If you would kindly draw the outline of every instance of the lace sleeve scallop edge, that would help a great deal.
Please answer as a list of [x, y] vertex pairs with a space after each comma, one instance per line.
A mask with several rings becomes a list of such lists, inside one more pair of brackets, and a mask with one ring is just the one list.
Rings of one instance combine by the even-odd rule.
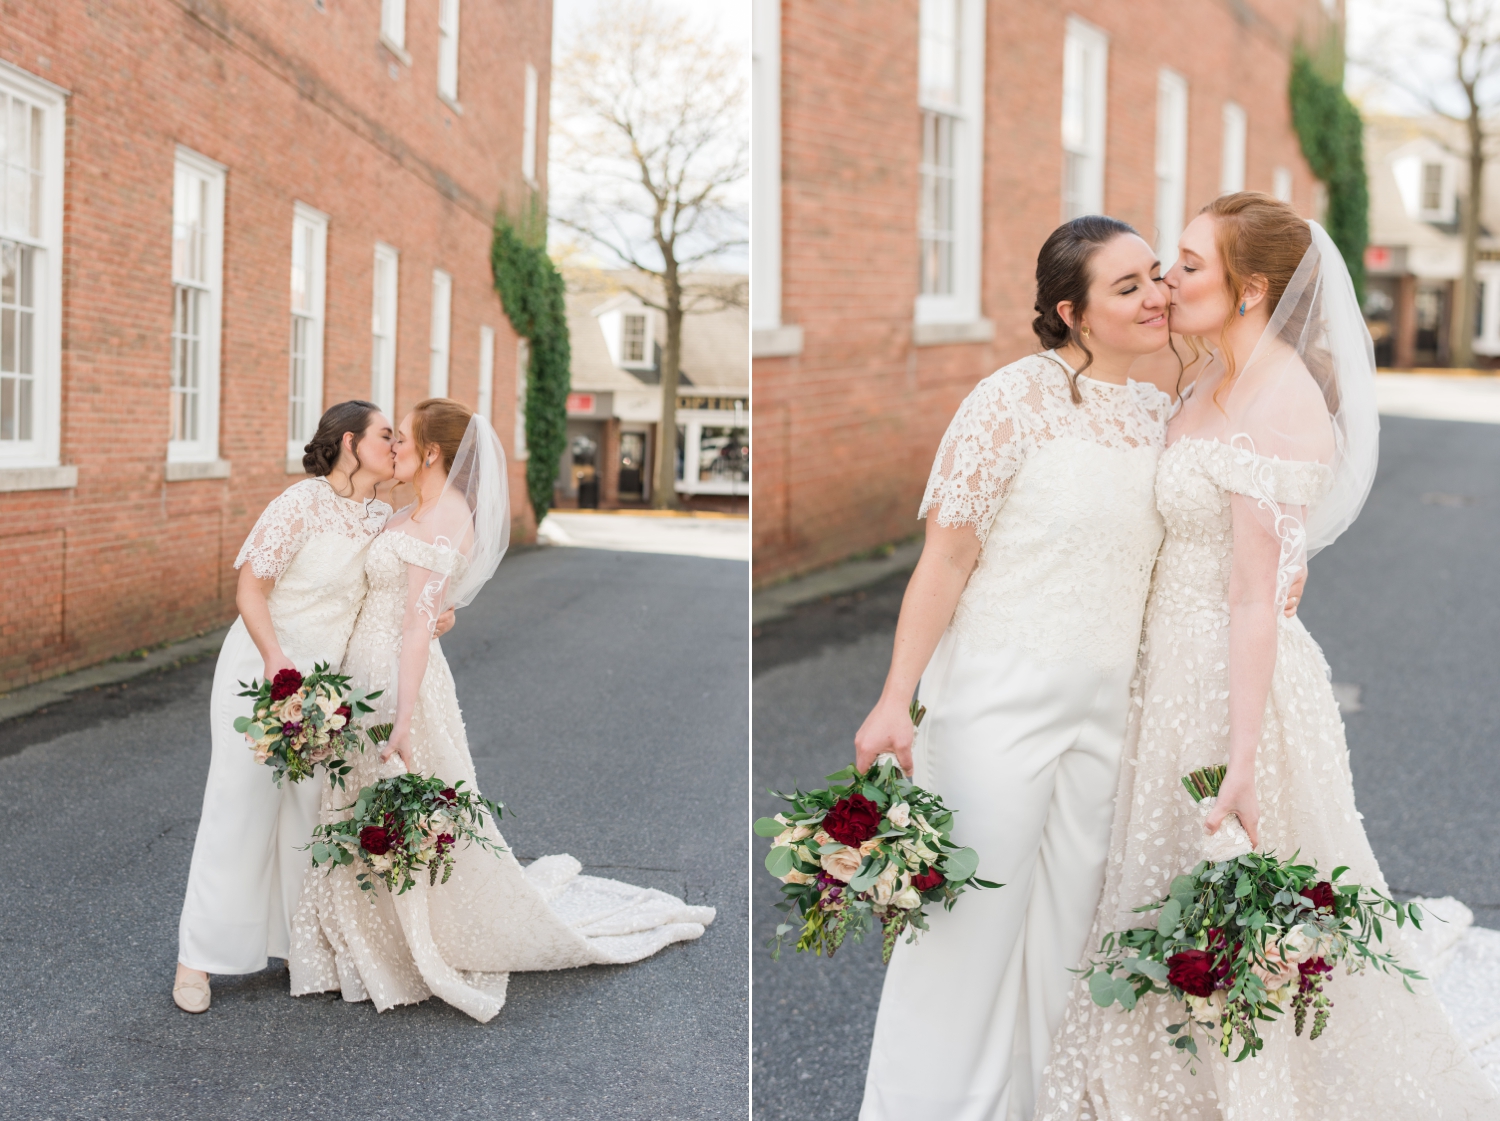
[[280, 579], [308, 533], [317, 496], [318, 480], [304, 479], [294, 484], [271, 501], [260, 515], [237, 555], [233, 568], [238, 570], [248, 563], [256, 579]]
[[1006, 367], [980, 382], [963, 401], [945, 432], [937, 453], [918, 513], [919, 520], [934, 516], [938, 525], [946, 527], [972, 526], [983, 543], [1023, 459], [1016, 420], [1006, 389], [1007, 374], [1025, 375], [1025, 371]]

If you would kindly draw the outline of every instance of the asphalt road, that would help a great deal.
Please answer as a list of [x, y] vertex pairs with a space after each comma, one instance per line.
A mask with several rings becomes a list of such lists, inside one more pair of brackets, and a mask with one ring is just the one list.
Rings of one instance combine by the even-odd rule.
[[[1362, 710], [1346, 716], [1357, 799], [1388, 882], [1402, 894], [1459, 897], [1474, 910], [1478, 924], [1500, 928], [1500, 751], [1500, 426], [1385, 417], [1378, 478], [1362, 516], [1337, 543], [1313, 560], [1301, 615], [1330, 660], [1335, 681], [1359, 686]], [[789, 618], [757, 627], [754, 643], [753, 812], [759, 817], [781, 806], [766, 790], [815, 785], [852, 758], [852, 736], [880, 690], [905, 576], [862, 592], [808, 605]], [[757, 868], [753, 880], [752, 966], [754, 1000], [753, 1089], [756, 1121], [811, 1118], [852, 1121], [857, 1115], [882, 976], [876, 943], [844, 947], [832, 961], [788, 952], [774, 964], [763, 947], [779, 918], [776, 881]]]
[[207, 705], [212, 659], [87, 694], [0, 726], [0, 875], [0, 1118], [134, 1118], [169, 1119], [495, 1117], [514, 1119], [714, 1119], [747, 1117], [746, 837], [743, 822], [748, 685], [745, 563], [578, 549], [542, 549], [514, 554], [445, 640], [482, 786], [513, 809], [504, 833], [519, 857], [571, 851], [589, 871], [669, 890], [719, 909], [705, 936], [634, 965], [512, 976], [506, 1008], [485, 1026], [436, 1000], [383, 1013], [330, 996], [290, 998], [282, 963], [256, 975], [215, 978], [213, 1008], [201, 1017], [182, 1014], [170, 1001], [177, 924], [208, 763]]

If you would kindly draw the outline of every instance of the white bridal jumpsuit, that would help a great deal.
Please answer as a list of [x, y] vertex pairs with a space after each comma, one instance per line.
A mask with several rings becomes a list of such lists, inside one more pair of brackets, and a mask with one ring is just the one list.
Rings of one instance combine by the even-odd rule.
[[969, 891], [949, 913], [938, 909], [915, 944], [898, 944], [884, 981], [860, 1121], [1028, 1121], [1052, 1037], [1059, 1027], [1103, 881], [1132, 676], [1152, 569], [1163, 531], [1152, 490], [1171, 400], [1152, 385], [1077, 379], [1082, 404], [1072, 402], [1065, 364], [1050, 351], [1014, 362], [981, 382], [960, 407], [942, 442], [921, 511], [944, 525], [973, 525], [984, 546], [950, 624], [922, 677], [919, 695], [927, 709], [916, 742], [916, 779], [955, 810], [954, 840], [978, 850], [980, 877], [1005, 883], [999, 890]]
[[[244, 735], [233, 730], [235, 717], [252, 714], [252, 698], [238, 696], [240, 683], [263, 677], [265, 665], [241, 618], [236, 620], [221, 647], [210, 698], [211, 761], [179, 929], [179, 963], [213, 974], [244, 974], [265, 968], [268, 957], [287, 957], [290, 943], [290, 916], [294, 913], [309, 856], [299, 847], [309, 842], [317, 821], [322, 775], [277, 787], [270, 767], [256, 762]], [[249, 562], [255, 577], [277, 581], [267, 601], [282, 652], [306, 675], [320, 661], [338, 667], [366, 594], [365, 552], [392, 510], [382, 501], [363, 503], [339, 497], [324, 478], [296, 482], [266, 507], [238, 555], [236, 569]]]

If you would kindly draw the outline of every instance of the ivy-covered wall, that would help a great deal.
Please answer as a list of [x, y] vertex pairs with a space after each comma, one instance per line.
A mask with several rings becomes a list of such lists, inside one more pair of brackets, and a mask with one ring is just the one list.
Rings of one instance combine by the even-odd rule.
[[527, 480], [529, 497], [538, 523], [550, 509], [558, 462], [566, 442], [566, 400], [570, 385], [570, 350], [563, 279], [546, 252], [546, 219], [533, 197], [515, 218], [497, 210], [492, 241], [491, 262], [495, 285], [514, 330], [530, 342], [525, 424], [528, 449]]
[[1363, 125], [1358, 110], [1343, 91], [1342, 84], [1300, 48], [1294, 56], [1289, 89], [1293, 123], [1311, 170], [1326, 186], [1329, 200], [1324, 225], [1345, 260], [1361, 303], [1364, 297], [1364, 253], [1368, 240], [1368, 186], [1363, 150]]

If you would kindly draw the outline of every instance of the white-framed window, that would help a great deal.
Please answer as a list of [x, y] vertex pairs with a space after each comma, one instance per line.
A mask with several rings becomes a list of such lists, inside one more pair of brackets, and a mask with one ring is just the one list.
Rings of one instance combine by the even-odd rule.
[[0, 467], [57, 466], [60, 453], [60, 351], [64, 117], [64, 91], [0, 62]]
[[1456, 178], [1447, 160], [1424, 160], [1420, 166], [1418, 209], [1420, 220], [1441, 223], [1452, 222], [1455, 217], [1456, 191]]
[[495, 342], [495, 330], [488, 326], [480, 326], [480, 337], [478, 389], [477, 411], [493, 424], [493, 385]]
[[678, 493], [744, 495], [748, 493], [750, 466], [750, 437], [745, 407], [737, 400], [732, 410], [687, 410], [679, 412], [678, 441], [679, 454], [674, 488]]
[[394, 416], [398, 294], [399, 252], [385, 243], [377, 243], [374, 252], [371, 374], [371, 399], [389, 416]]
[[517, 460], [524, 460], [530, 458], [526, 434], [527, 395], [529, 382], [529, 341], [522, 336], [517, 343], [516, 371], [515, 384], [515, 423], [513, 441], [513, 457]]
[[381, 21], [380, 30], [381, 38], [398, 51], [405, 52], [406, 0], [381, 0]]
[[1275, 198], [1281, 201], [1290, 203], [1292, 199], [1293, 187], [1293, 175], [1290, 169], [1278, 165], [1273, 171], [1273, 177], [1272, 193]]
[[299, 202], [294, 204], [291, 263], [291, 320], [289, 354], [289, 394], [287, 452], [289, 459], [298, 459], [315, 431], [322, 412], [326, 249], [328, 216]]
[[914, 316], [919, 323], [970, 322], [979, 319], [979, 284], [980, 276], [984, 5], [978, 0], [921, 0], [919, 36], [919, 106], [922, 134], [918, 205], [919, 292]]
[[1223, 108], [1223, 145], [1222, 150], [1220, 194], [1227, 194], [1245, 190], [1246, 168], [1247, 120], [1245, 110], [1235, 102], [1225, 102]]
[[629, 368], [649, 367], [654, 365], [652, 349], [652, 334], [650, 317], [645, 311], [624, 313], [621, 317], [621, 366]]
[[1080, 216], [1103, 213], [1104, 195], [1108, 38], [1102, 31], [1076, 17], [1069, 17], [1065, 33], [1063, 79], [1062, 143], [1064, 158], [1062, 197], [1062, 220], [1067, 221]]
[[781, 231], [780, 0], [752, 0], [752, 143], [751, 184], [754, 219], [751, 228], [751, 319], [754, 330], [776, 331], [781, 325]]
[[439, 0], [439, 18], [438, 93], [452, 103], [458, 100], [459, 34], [459, 14], [460, 0]]
[[179, 145], [175, 165], [172, 247], [173, 312], [171, 388], [171, 437], [168, 447], [168, 463], [205, 463], [218, 459], [219, 374], [225, 167]]
[[1157, 237], [1156, 251], [1164, 271], [1176, 260], [1178, 240], [1182, 232], [1186, 197], [1188, 90], [1186, 79], [1173, 71], [1164, 69], [1159, 72], [1156, 147], [1156, 195], [1155, 220]]
[[537, 178], [538, 75], [534, 66], [527, 62], [524, 74], [522, 172], [527, 182], [535, 186]]
[[450, 358], [452, 281], [449, 274], [441, 270], [434, 270], [432, 280], [429, 397], [445, 397], [448, 393]]

